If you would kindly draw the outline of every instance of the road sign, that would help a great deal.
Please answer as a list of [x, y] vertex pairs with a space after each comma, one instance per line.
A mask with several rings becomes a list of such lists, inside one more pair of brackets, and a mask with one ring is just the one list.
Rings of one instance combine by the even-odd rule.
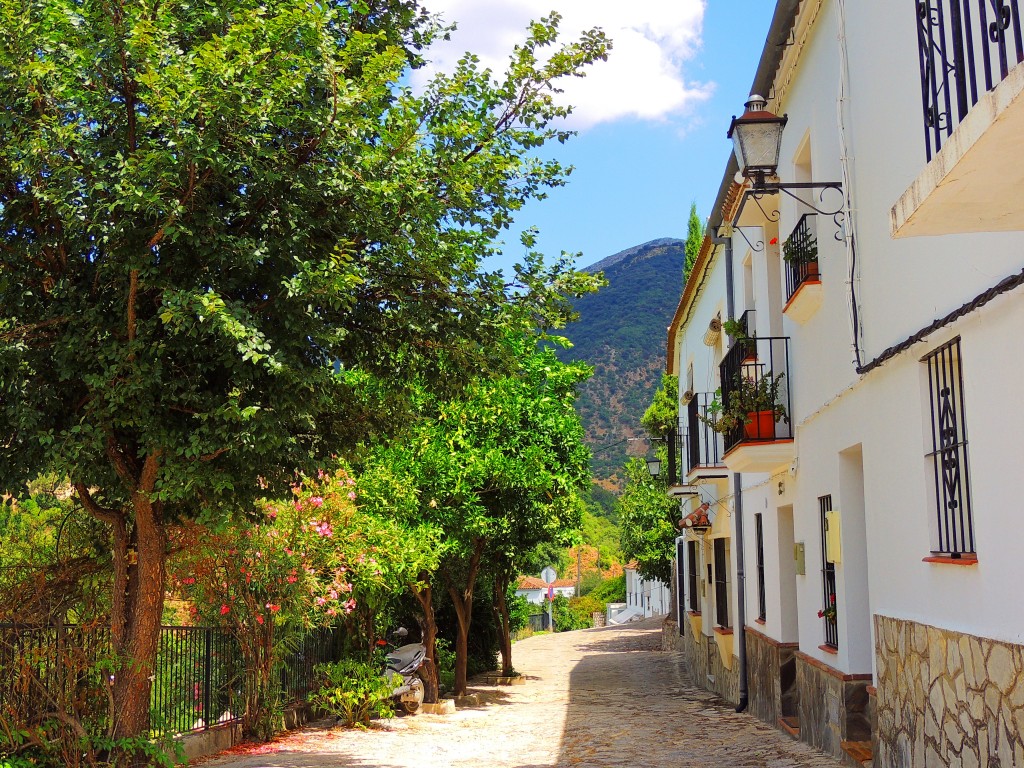
[[551, 584], [557, 579], [557, 571], [552, 566], [547, 566], [541, 571], [540, 578], [546, 584]]

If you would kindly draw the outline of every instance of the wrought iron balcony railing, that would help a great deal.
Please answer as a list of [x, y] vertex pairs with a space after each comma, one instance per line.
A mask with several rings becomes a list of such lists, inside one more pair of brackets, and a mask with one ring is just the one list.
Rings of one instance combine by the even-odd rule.
[[783, 246], [784, 259], [786, 263], [787, 302], [805, 282], [819, 280], [818, 245], [816, 234], [816, 214], [807, 214], [802, 216]]
[[724, 438], [724, 448], [727, 452], [742, 442], [769, 442], [792, 438], [789, 354], [789, 337], [751, 337], [738, 340], [724, 357], [720, 365]]
[[723, 436], [711, 428], [700, 416], [709, 417], [708, 409], [714, 398], [714, 393], [696, 393], [687, 406], [685, 415], [686, 439], [686, 474], [702, 468], [721, 466], [724, 452]]
[[1024, 60], [1024, 43], [1017, 0], [917, 0], [919, 60], [927, 155], [928, 161], [940, 150], [943, 142], [979, 100], [979, 96], [1006, 78], [1010, 68]]

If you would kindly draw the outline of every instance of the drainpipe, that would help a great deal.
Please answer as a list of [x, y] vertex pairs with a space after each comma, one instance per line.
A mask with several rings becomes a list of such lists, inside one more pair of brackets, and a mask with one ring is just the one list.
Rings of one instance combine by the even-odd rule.
[[[733, 492], [736, 532], [737, 590], [737, 611], [736, 624], [738, 628], [737, 639], [737, 650], [739, 663], [738, 678], [738, 686], [739, 702], [736, 708], [737, 713], [744, 711], [748, 705], [747, 659], [745, 633], [745, 566], [742, 505], [742, 474], [733, 473]], [[714, 236], [711, 242], [725, 246], [726, 278], [727, 284], [727, 315], [730, 320], [735, 318], [733, 250], [732, 238]]]

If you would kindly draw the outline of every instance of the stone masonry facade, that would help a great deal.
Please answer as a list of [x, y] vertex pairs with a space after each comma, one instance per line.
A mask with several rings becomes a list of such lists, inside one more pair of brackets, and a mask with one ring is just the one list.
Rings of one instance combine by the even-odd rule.
[[701, 688], [712, 691], [733, 704], [737, 704], [739, 700], [738, 685], [738, 661], [734, 656], [732, 660], [732, 669], [727, 669], [723, 663], [719, 649], [714, 637], [708, 637], [701, 633], [695, 637], [690, 625], [684, 627], [685, 635], [680, 636], [677, 622], [669, 618], [663, 624], [663, 649], [682, 652], [693, 680]]
[[872, 704], [868, 690], [871, 680], [871, 674], [845, 674], [802, 652], [797, 652], [797, 679], [800, 740], [836, 757], [843, 757], [842, 742], [869, 742], [872, 737]]
[[1024, 768], [1024, 646], [941, 629], [919, 623], [875, 615], [875, 650], [877, 674], [877, 730], [874, 748], [876, 768], [906, 768], [937, 765], [965, 768]]
[[784, 716], [793, 717], [797, 715], [798, 694], [796, 684], [796, 643], [780, 643], [748, 627], [746, 635], [749, 705], [752, 713], [766, 723], [777, 727], [779, 718]]

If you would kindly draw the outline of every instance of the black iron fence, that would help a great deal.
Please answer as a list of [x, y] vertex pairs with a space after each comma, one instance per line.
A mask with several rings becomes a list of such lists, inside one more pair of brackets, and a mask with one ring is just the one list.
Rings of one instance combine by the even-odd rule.
[[941, 149], [943, 141], [965, 117], [984, 92], [990, 90], [1007, 76], [1011, 67], [1024, 60], [1024, 50], [1018, 1], [1004, 2], [1000, 0], [917, 0], [919, 61], [927, 156], [929, 160]]
[[720, 365], [723, 416], [729, 419], [724, 437], [724, 448], [726, 452], [743, 442], [768, 442], [792, 438], [789, 351], [789, 337], [752, 337], [737, 340], [726, 354]]
[[[72, 626], [25, 626], [0, 624], [0, 707], [9, 718], [35, 724], [62, 710], [105, 731], [110, 708], [106, 689], [117, 668], [107, 629]], [[245, 663], [237, 641], [228, 631], [205, 627], [162, 626], [152, 681], [150, 713], [152, 736], [193, 732], [240, 720], [244, 711]], [[339, 660], [343, 638], [337, 629], [325, 629], [306, 634], [282, 660], [278, 672], [285, 704], [303, 700], [314, 687], [313, 669], [317, 663]]]
[[709, 408], [715, 397], [713, 393], [696, 393], [687, 405], [686, 416], [686, 473], [703, 468], [720, 466], [724, 448], [722, 435], [711, 428], [707, 422], [699, 417], [709, 417]]
[[820, 280], [817, 239], [816, 234], [816, 214], [807, 214], [802, 216], [786, 241], [783, 248], [786, 270], [787, 302], [805, 282]]

